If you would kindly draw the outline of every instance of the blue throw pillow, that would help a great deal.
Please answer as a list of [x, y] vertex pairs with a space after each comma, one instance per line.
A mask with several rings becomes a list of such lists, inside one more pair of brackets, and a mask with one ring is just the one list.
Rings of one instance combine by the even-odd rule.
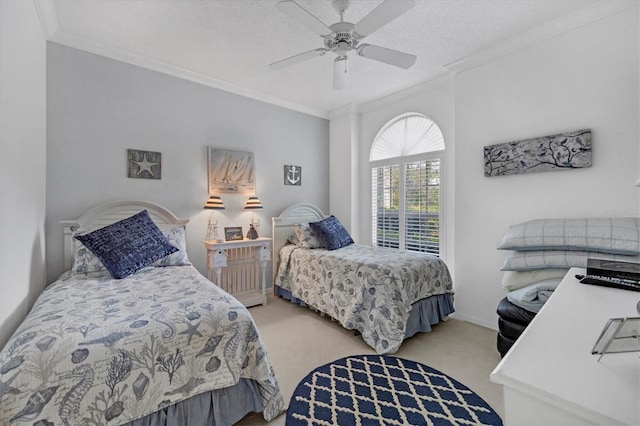
[[177, 251], [176, 247], [170, 245], [167, 239], [151, 219], [147, 211], [144, 210], [135, 215], [87, 234], [79, 235], [75, 237], [96, 256], [100, 259], [113, 278], [122, 279], [166, 256]]
[[332, 215], [329, 217], [317, 222], [310, 222], [309, 225], [313, 230], [317, 237], [327, 250], [333, 250], [347, 246], [354, 243], [354, 242], [348, 232], [336, 217]]

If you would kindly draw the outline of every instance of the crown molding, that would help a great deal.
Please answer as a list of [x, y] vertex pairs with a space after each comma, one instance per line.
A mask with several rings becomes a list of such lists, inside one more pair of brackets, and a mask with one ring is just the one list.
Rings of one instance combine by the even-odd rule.
[[421, 83], [372, 101], [365, 103], [360, 106], [360, 111], [363, 113], [370, 112], [413, 96], [433, 91], [454, 84], [454, 76], [444, 71], [432, 79], [425, 82]]
[[453, 76], [445, 71], [444, 71], [432, 79], [427, 81], [373, 100], [357, 104], [349, 104], [339, 108], [329, 111], [329, 119], [335, 119], [348, 114], [357, 114], [369, 112], [403, 100], [409, 97], [424, 93], [430, 92], [454, 83]]
[[599, 0], [599, 1], [569, 14], [523, 32], [516, 36], [459, 60], [446, 65], [445, 68], [451, 73], [456, 74], [474, 68], [548, 39], [568, 32], [585, 25], [638, 5], [640, 0]]
[[332, 120], [342, 117], [342, 116], [358, 114], [359, 112], [359, 104], [348, 104], [344, 106], [330, 111], [329, 114], [329, 119]]
[[[243, 87], [165, 62], [92, 40], [59, 30], [47, 39], [52, 42], [133, 65], [165, 74], [249, 98], [309, 115], [325, 119], [330, 118], [327, 111], [312, 108]], [[52, 0], [35, 0], [49, 2]]]
[[35, 6], [37, 11], [42, 29], [46, 39], [51, 39], [59, 30], [58, 22], [54, 7], [53, 0], [33, 0]]

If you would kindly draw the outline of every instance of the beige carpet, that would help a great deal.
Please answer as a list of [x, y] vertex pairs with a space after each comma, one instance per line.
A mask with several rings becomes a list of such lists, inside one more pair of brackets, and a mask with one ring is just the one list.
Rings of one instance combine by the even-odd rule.
[[[308, 309], [274, 297], [269, 297], [268, 305], [249, 308], [266, 346], [287, 405], [300, 380], [316, 367], [349, 355], [376, 354], [359, 336], [355, 336], [335, 322]], [[489, 382], [489, 375], [501, 359], [496, 349], [496, 331], [453, 318], [434, 327], [431, 333], [421, 333], [405, 341], [398, 352], [392, 355], [420, 362], [447, 374], [477, 393], [503, 418], [504, 413], [502, 387]], [[260, 414], [253, 413], [244, 418], [238, 425], [260, 425], [267, 424]], [[286, 415], [282, 414], [269, 425], [284, 425]]]

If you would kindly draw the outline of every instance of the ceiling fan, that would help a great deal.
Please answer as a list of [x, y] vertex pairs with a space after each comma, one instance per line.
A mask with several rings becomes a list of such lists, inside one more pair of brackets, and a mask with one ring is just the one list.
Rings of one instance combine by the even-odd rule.
[[340, 16], [340, 21], [328, 26], [292, 0], [283, 0], [276, 5], [276, 9], [286, 14], [323, 38], [325, 47], [310, 50], [270, 64], [270, 68], [277, 70], [305, 61], [312, 58], [322, 56], [329, 52], [335, 53], [333, 86], [334, 90], [340, 90], [346, 86], [347, 67], [347, 54], [353, 50], [357, 55], [405, 69], [409, 68], [415, 63], [417, 56], [392, 49], [364, 43], [360, 43], [364, 38], [415, 6], [415, 0], [385, 0], [356, 24], [343, 21], [343, 15], [350, 5], [350, 0], [332, 0], [333, 6]]

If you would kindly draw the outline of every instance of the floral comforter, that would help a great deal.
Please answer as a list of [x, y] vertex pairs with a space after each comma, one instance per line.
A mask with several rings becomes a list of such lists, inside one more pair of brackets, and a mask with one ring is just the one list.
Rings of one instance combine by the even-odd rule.
[[367, 344], [374, 348], [378, 354], [395, 353], [403, 341], [412, 303], [436, 295], [452, 293], [452, 281], [446, 264], [437, 257], [423, 253], [401, 252], [383, 248], [352, 244], [337, 250], [309, 249], [288, 245], [280, 250], [280, 263], [275, 281], [276, 285], [291, 292], [293, 296], [320, 311], [338, 320], [345, 328], [358, 330]]
[[78, 280], [66, 273], [41, 294], [30, 313], [0, 353], [0, 424], [77, 425], [119, 424], [143, 417], [162, 408], [200, 393], [235, 385], [241, 377], [258, 381], [266, 421], [271, 420], [284, 409], [284, 402], [265, 349], [249, 311], [235, 299], [208, 281], [191, 266], [151, 267], [121, 280], [102, 279]]

